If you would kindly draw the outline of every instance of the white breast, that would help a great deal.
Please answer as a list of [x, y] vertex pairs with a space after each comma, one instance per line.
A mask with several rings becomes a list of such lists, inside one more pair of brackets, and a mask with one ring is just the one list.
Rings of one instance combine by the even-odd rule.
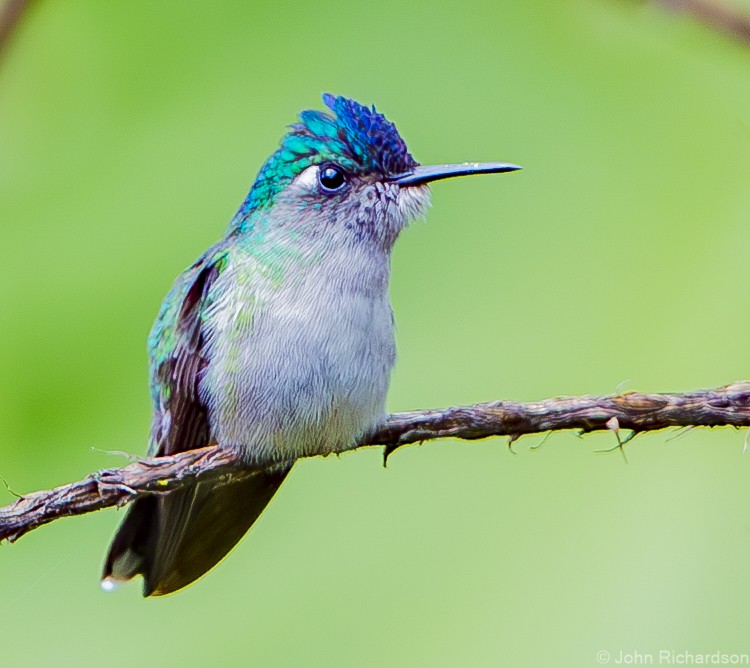
[[298, 257], [284, 268], [283, 276], [273, 276], [251, 255], [233, 257], [210, 291], [216, 298], [203, 321], [210, 362], [199, 389], [208, 407], [213, 438], [222, 446], [239, 450], [250, 461], [263, 463], [344, 450], [383, 419], [386, 393], [395, 356], [391, 307], [388, 298], [389, 263], [387, 256], [364, 249], [347, 249], [302, 263]]

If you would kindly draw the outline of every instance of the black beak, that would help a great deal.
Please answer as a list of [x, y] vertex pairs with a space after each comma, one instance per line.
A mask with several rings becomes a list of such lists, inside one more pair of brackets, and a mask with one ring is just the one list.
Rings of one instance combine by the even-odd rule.
[[424, 165], [417, 165], [409, 172], [394, 176], [389, 179], [393, 183], [403, 186], [415, 186], [442, 179], [460, 176], [491, 173], [504, 173], [518, 170], [522, 167], [513, 164], [503, 163], [467, 163], [458, 164]]

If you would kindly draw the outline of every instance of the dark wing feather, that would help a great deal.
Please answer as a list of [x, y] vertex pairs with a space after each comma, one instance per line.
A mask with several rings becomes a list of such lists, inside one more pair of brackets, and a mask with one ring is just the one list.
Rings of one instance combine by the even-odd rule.
[[210, 287], [219, 274], [219, 266], [214, 262], [200, 267], [184, 297], [174, 327], [177, 343], [171, 354], [162, 361], [152, 360], [154, 379], [158, 390], [163, 396], [158, 415], [159, 425], [155, 420], [153, 437], [156, 456], [169, 455], [210, 444], [210, 431], [206, 406], [200, 400], [198, 388], [202, 372], [209, 363], [204, 354], [204, 344], [201, 323], [201, 309], [205, 305]]

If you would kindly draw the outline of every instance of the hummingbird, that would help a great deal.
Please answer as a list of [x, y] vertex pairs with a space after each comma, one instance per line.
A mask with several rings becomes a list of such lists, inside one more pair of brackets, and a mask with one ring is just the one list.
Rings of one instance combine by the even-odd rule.
[[104, 590], [141, 574], [144, 597], [170, 594], [192, 583], [216, 565], [249, 530], [285, 479], [297, 458], [346, 451], [385, 420], [385, 400], [396, 355], [393, 314], [389, 296], [392, 248], [401, 231], [429, 207], [431, 182], [455, 176], [510, 172], [521, 168], [508, 162], [418, 165], [393, 123], [376, 110], [348, 98], [324, 94], [325, 111], [303, 110], [259, 172], [248, 194], [222, 237], [179, 276], [162, 304], [148, 339], [151, 396], [153, 405], [149, 456], [160, 457], [210, 445], [229, 450], [258, 474], [221, 484], [198, 481], [167, 494], [138, 497], [131, 505], [110, 546], [101, 578]]

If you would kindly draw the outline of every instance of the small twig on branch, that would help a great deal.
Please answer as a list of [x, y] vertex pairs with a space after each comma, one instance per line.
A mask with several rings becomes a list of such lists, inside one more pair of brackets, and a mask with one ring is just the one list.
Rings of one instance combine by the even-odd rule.
[[[686, 393], [658, 394], [627, 393], [604, 396], [586, 396], [556, 398], [535, 402], [498, 402], [438, 410], [416, 411], [393, 414], [380, 429], [352, 447], [385, 445], [386, 458], [396, 449], [405, 445], [441, 438], [478, 439], [494, 436], [508, 436], [512, 441], [527, 434], [573, 429], [586, 433], [597, 430], [615, 431], [620, 448], [636, 434], [672, 427], [719, 426], [750, 427], [750, 381], [740, 381], [721, 388]], [[125, 467], [98, 471], [77, 482], [52, 489], [25, 495], [9, 506], [0, 509], [0, 540], [15, 541], [27, 532], [61, 517], [83, 514], [104, 508], [123, 505], [142, 495], [169, 492], [197, 480], [212, 480], [217, 484], [256, 473], [228, 453], [217, 447], [208, 447], [171, 456], [133, 462]], [[630, 435], [620, 440], [619, 430], [631, 430]]]

